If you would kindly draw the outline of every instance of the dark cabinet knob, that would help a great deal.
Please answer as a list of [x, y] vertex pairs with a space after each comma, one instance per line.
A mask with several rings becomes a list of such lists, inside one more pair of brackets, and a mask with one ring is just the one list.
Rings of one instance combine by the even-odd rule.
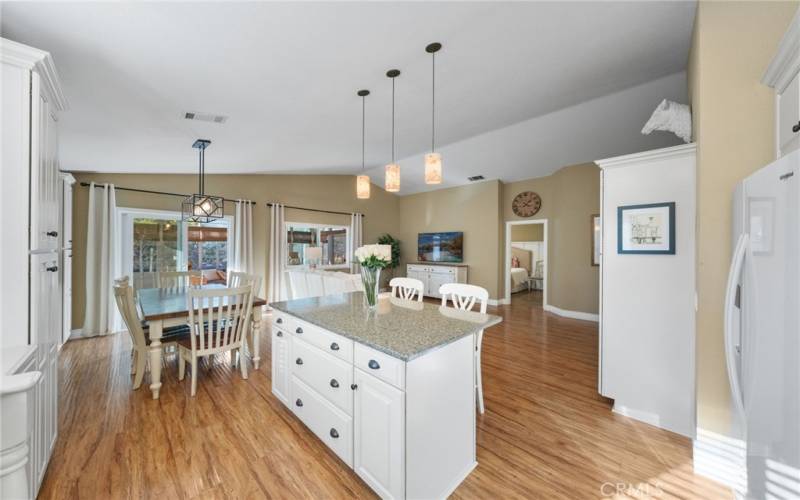
[[337, 380], [335, 379], [331, 379], [330, 384], [330, 386], [334, 388], [338, 388], [340, 386]]
[[331, 428], [330, 432], [330, 436], [333, 438], [337, 438], [339, 437], [339, 433], [338, 432], [335, 428]]
[[800, 132], [800, 122], [799, 122], [792, 127], [792, 131], [795, 133]]
[[282, 318], [277, 318], [276, 321], [277, 324], [282, 324], [283, 322]]
[[50, 237], [58, 237], [58, 232], [56, 231], [49, 231], [45, 233], [47, 234], [46, 235]]
[[350, 390], [356, 390], [358, 386], [356, 385], [358, 384], [351, 384], [350, 388], [352, 389]]
[[295, 403], [297, 407], [302, 407], [303, 405], [302, 399], [298, 398]]
[[303, 364], [303, 360], [301, 358], [297, 358], [296, 360], [296, 364], [298, 365], [302, 365]]
[[340, 349], [339, 345], [335, 342], [334, 342], [330, 344], [330, 349], [334, 351], [338, 351]]
[[380, 367], [379, 363], [375, 360], [370, 360], [368, 363], [369, 368], [372, 369], [379, 369]]
[[45, 268], [47, 272], [57, 272], [58, 270], [58, 266], [50, 266]]
[[278, 337], [282, 337], [283, 336], [283, 332], [279, 331], [277, 331], [276, 334]]
[[303, 329], [299, 327], [297, 328], [296, 329], [296, 333], [301, 334], [303, 333]]

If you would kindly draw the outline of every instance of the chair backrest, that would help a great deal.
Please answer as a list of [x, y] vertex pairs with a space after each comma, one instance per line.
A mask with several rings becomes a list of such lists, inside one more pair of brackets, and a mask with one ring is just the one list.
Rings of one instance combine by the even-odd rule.
[[447, 283], [440, 287], [439, 292], [442, 297], [442, 306], [446, 306], [449, 299], [455, 308], [466, 311], [470, 311], [476, 302], [480, 302], [480, 312], [485, 314], [487, 309], [489, 295], [487, 290], [479, 286], [460, 283]]
[[306, 280], [308, 297], [317, 297], [325, 295], [323, 283], [323, 277], [320, 273], [311, 271], [306, 271]]
[[291, 299], [298, 299], [308, 297], [308, 287], [306, 281], [306, 273], [298, 270], [292, 270], [287, 272], [289, 279], [289, 283], [291, 291]]
[[235, 271], [229, 273], [228, 276], [227, 286], [230, 288], [235, 288], [250, 284], [253, 286], [253, 297], [257, 296], [260, 292], [262, 277], [258, 275]]
[[406, 300], [415, 300], [415, 295], [417, 301], [422, 302], [424, 291], [424, 284], [422, 281], [412, 278], [397, 277], [390, 280], [391, 296]]
[[156, 275], [156, 288], [170, 288], [187, 287], [191, 286], [192, 278], [198, 281], [202, 280], [202, 271], [170, 271], [158, 272]]
[[142, 348], [146, 347], [146, 343], [144, 331], [138, 313], [136, 302], [134, 298], [134, 292], [133, 288], [129, 286], [129, 278], [126, 276], [116, 280], [113, 289], [117, 307], [125, 323], [133, 344], [135, 348]]
[[189, 323], [194, 333], [191, 337], [192, 351], [221, 351], [240, 344], [249, 331], [253, 299], [253, 287], [251, 283], [235, 288], [210, 289], [190, 288], [188, 296]]
[[534, 270], [533, 275], [534, 278], [543, 278], [543, 261], [541, 260], [537, 260], [539, 261], [536, 261]]

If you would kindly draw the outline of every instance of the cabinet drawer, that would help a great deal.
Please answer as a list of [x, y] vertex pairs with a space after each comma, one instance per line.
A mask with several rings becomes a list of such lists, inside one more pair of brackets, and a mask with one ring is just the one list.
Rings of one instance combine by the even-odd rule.
[[319, 349], [298, 338], [293, 339], [291, 367], [292, 373], [347, 414], [352, 415], [353, 396], [351, 386], [353, 379], [353, 370], [352, 365], [327, 354]]
[[357, 343], [355, 346], [355, 366], [366, 372], [404, 391], [405, 383], [405, 362], [376, 350]]
[[293, 318], [293, 332], [296, 338], [299, 338], [340, 359], [352, 364], [353, 356], [353, 341], [303, 321]]
[[282, 312], [277, 310], [272, 310], [272, 324], [276, 327], [288, 332], [294, 331], [293, 322], [293, 318], [290, 316]]
[[353, 467], [353, 423], [352, 418], [342, 412], [295, 376], [292, 376], [292, 394], [294, 399], [291, 403], [291, 407], [296, 416], [320, 439], [330, 448], [349, 466]]

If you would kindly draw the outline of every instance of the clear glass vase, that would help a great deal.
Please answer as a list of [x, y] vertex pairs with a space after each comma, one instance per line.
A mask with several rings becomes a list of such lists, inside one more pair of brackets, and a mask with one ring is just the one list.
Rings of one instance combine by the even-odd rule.
[[379, 292], [380, 268], [373, 268], [361, 267], [361, 276], [364, 289], [364, 294], [366, 305], [370, 308], [376, 308]]

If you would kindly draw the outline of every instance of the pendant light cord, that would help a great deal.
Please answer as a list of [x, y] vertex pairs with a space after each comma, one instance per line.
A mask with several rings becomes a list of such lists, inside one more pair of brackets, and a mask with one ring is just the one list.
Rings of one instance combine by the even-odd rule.
[[432, 57], [432, 137], [432, 141], [431, 152], [435, 152], [435, 52], [431, 53]]
[[365, 169], [365, 96], [362, 96], [362, 174]]
[[392, 77], [392, 150], [391, 154], [392, 158], [392, 164], [396, 163], [395, 162], [395, 77]]
[[199, 158], [200, 162], [199, 169], [199, 194], [203, 195], [204, 193], [204, 148], [200, 148], [200, 154]]

